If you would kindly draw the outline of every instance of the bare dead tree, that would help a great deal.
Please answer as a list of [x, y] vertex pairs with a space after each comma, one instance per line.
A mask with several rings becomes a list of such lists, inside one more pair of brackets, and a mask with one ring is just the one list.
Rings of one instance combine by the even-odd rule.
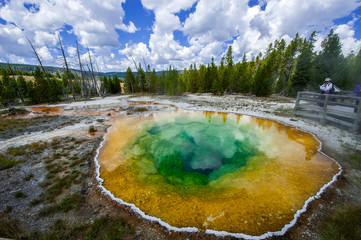
[[92, 77], [91, 72], [91, 71], [90, 67], [88, 63], [86, 63], [87, 71], [87, 72], [90, 76], [91, 81], [90, 82], [90, 91], [94, 91], [93, 90], [96, 92], [95, 88], [95, 84]]
[[139, 85], [141, 81], [139, 77], [140, 77], [138, 73], [139, 73], [139, 69], [135, 61], [135, 60], [131, 54], [130, 56], [132, 59], [134, 64], [137, 71], [137, 76], [136, 77], [138, 81], [137, 81], [138, 83]]
[[101, 81], [99, 81], [100, 83], [99, 90], [103, 96], [103, 98], [105, 94], [104, 89], [103, 82], [102, 80], [99, 76], [99, 71], [100, 73], [99, 67], [96, 60], [95, 62], [94, 60], [94, 64], [93, 64], [95, 72], [94, 73], [96, 80], [98, 75], [99, 78], [97, 78]]
[[91, 66], [90, 68], [89, 63], [86, 63], [87, 71], [89, 73], [90, 77], [91, 81], [90, 79], [90, 84], [92, 92], [96, 92], [94, 93], [99, 96], [98, 87], [97, 83], [93, 74], [92, 73]]
[[17, 82], [15, 78], [15, 75], [11, 67], [9, 60], [5, 57], [5, 59], [7, 63], [10, 70], [10, 72], [13, 77], [13, 78], [15, 85], [15, 89], [20, 97], [22, 103], [24, 106], [24, 100], [22, 95], [19, 89]]
[[26, 37], [29, 43], [30, 44], [33, 51], [42, 69], [47, 80], [49, 85], [51, 85], [51, 82], [49, 78], [46, 73], [45, 68], [44, 68], [40, 57], [38, 53], [30, 40], [26, 35]]
[[59, 33], [58, 35], [58, 39], [62, 53], [64, 60], [65, 65], [67, 73], [70, 86], [72, 91], [73, 99], [76, 100], [74, 88], [70, 74], [70, 72], [68, 66], [68, 65], [65, 54], [62, 43], [60, 37]]
[[150, 74], [151, 76], [150, 70], [150, 66], [146, 64], [145, 58], [143, 56], [144, 67], [145, 65], [146, 71], [146, 79], [147, 77], [146, 81], [147, 79], [148, 90], [149, 94], [151, 92], [150, 79]]
[[[51, 86], [51, 82], [48, 75], [46, 73], [45, 69], [43, 65], [40, 57], [38, 53], [30, 40], [27, 36], [25, 36], [29, 43], [33, 51], [33, 52], [37, 59], [46, 78], [49, 85], [50, 86]], [[67, 99], [68, 99], [68, 95], [66, 91], [62, 85], [62, 90]]]
[[81, 89], [81, 95], [86, 97], [84, 98], [88, 99], [89, 97], [89, 96], [86, 84], [85, 83], [84, 74], [82, 66], [82, 62], [81, 61], [79, 47], [77, 39], [76, 41], [77, 53], [78, 57], [79, 65], [81, 73], [82, 84], [80, 85], [82, 86]]
[[[65, 89], [62, 83], [61, 85], [63, 93], [67, 100], [69, 99], [69, 97], [68, 93]], [[63, 69], [59, 67], [57, 67], [57, 72], [62, 72]]]
[[98, 97], [102, 97], [97, 85], [96, 78], [95, 78], [93, 65], [90, 52], [89, 47], [87, 47], [89, 58], [90, 66], [91, 68], [89, 69], [91, 73], [92, 78], [94, 82], [95, 89], [97, 93], [100, 96]]

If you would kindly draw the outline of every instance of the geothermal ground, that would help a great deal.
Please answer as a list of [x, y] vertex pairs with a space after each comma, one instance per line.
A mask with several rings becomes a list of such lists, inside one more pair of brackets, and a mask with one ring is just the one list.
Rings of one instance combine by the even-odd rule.
[[120, 205], [102, 194], [95, 176], [94, 157], [104, 134], [117, 118], [168, 111], [177, 109], [236, 113], [269, 119], [293, 126], [315, 135], [322, 143], [321, 151], [337, 161], [342, 167], [343, 171], [336, 181], [317, 199], [309, 204], [306, 212], [299, 217], [296, 224], [286, 232], [285, 236], [274, 236], [269, 239], [321, 239], [325, 234], [325, 225], [331, 217], [344, 208], [361, 208], [361, 167], [360, 158], [356, 158], [361, 152], [361, 137], [338, 127], [322, 124], [316, 121], [293, 116], [294, 99], [275, 96], [267, 98], [239, 95], [215, 96], [203, 94], [173, 97], [169, 96], [117, 96], [53, 105], [31, 106], [25, 107], [25, 111], [12, 115], [2, 110], [0, 129], [0, 160], [2, 164], [0, 169], [0, 238], [45, 239], [166, 239], [237, 239], [231, 236], [220, 237], [202, 232], [183, 232], [171, 231], [155, 222], [144, 219], [128, 207]]

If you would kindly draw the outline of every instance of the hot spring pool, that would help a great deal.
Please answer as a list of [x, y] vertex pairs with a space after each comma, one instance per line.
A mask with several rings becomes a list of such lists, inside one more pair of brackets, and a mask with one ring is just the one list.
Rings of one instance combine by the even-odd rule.
[[270, 232], [282, 234], [305, 208], [308, 202], [332, 181], [340, 171], [339, 166], [336, 162], [319, 152], [320, 142], [312, 135], [274, 121], [246, 116], [225, 113], [177, 111], [143, 116], [120, 119], [107, 133], [97, 155], [98, 173], [105, 191], [120, 202], [129, 205], [148, 219], [159, 221], [163, 225], [173, 229], [191, 231], [197, 228], [202, 231], [213, 230], [217, 233], [243, 234], [241, 236], [264, 236]]

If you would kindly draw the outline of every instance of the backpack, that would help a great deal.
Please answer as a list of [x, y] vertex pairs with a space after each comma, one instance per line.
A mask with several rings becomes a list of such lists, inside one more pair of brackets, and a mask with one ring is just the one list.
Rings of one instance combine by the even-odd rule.
[[338, 93], [342, 91], [340, 88], [335, 85], [333, 85], [334, 91], [334, 93]]

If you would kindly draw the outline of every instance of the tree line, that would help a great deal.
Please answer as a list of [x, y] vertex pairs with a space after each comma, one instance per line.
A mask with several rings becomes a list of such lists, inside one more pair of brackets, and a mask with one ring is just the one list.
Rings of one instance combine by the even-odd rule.
[[[159, 74], [147, 64], [144, 70], [140, 62], [137, 66], [135, 62], [136, 73], [128, 66], [124, 80], [124, 91], [131, 94], [141, 93], [179, 95], [185, 92], [198, 93], [213, 93], [219, 95], [233, 93], [255, 94], [257, 96], [268, 96], [274, 93], [278, 93], [287, 96], [295, 96], [298, 91], [306, 90], [319, 91], [318, 86], [322, 84], [326, 77], [331, 78], [333, 83], [343, 90], [351, 90], [360, 82], [361, 74], [361, 50], [356, 54], [352, 52], [346, 58], [342, 53], [342, 48], [339, 36], [331, 29], [328, 35], [322, 42], [320, 52], [315, 52], [316, 32], [312, 33], [309, 38], [300, 38], [297, 33], [295, 37], [288, 45], [283, 39], [270, 43], [265, 53], [260, 53], [249, 61], [245, 54], [240, 62], [234, 62], [232, 46], [229, 46], [227, 51], [221, 59], [220, 64], [216, 65], [213, 58], [209, 64], [202, 64], [198, 66], [194, 63], [181, 71], [171, 66]], [[88, 99], [92, 96], [104, 97], [108, 94], [117, 94], [121, 92], [120, 79], [115, 75], [111, 77], [99, 77], [95, 72], [89, 49], [88, 50], [89, 61], [85, 64], [80, 60], [79, 47], [77, 46], [80, 74], [73, 74], [69, 69], [61, 41], [59, 36], [59, 42], [66, 68], [63, 74], [46, 72], [39, 56], [29, 39], [28, 39], [40, 66], [32, 73], [21, 71], [13, 71], [11, 67], [0, 69], [0, 100], [4, 106], [10, 105], [19, 100], [33, 104], [58, 101], [63, 98], [75, 97]], [[34, 80], [25, 80], [25, 75], [32, 75]]]
[[[69, 99], [69, 95], [73, 94], [83, 99], [89, 98], [86, 96], [98, 96], [95, 87], [91, 87], [92, 80], [85, 80], [86, 84], [82, 83], [80, 76], [72, 73], [71, 71], [61, 74], [57, 72], [53, 75], [48, 72], [42, 72], [38, 66], [34, 72], [12, 71], [11, 68], [4, 68], [0, 69], [0, 101], [5, 106], [12, 106], [20, 97], [23, 103], [36, 104], [60, 101], [62, 97]], [[99, 86], [99, 91], [103, 97], [109, 94], [119, 94], [121, 91], [121, 79], [114, 75], [107, 77], [105, 76], [96, 81]], [[31, 79], [25, 80], [26, 76], [31, 76]], [[73, 80], [71, 85], [69, 79]]]
[[[0, 73], [1, 77], [0, 82], [0, 101], [5, 106], [11, 106], [19, 97], [24, 105], [25, 101], [34, 104], [59, 101], [63, 96], [68, 100], [70, 95], [75, 100], [81, 98], [88, 99], [92, 96], [104, 97], [108, 94], [121, 93], [120, 80], [115, 74], [113, 77], [103, 77], [99, 79], [93, 63], [89, 49], [87, 48], [89, 60], [85, 63], [81, 60], [78, 42], [76, 41], [77, 56], [80, 70], [80, 76], [73, 74], [69, 68], [68, 63], [60, 36], [58, 35], [59, 44], [64, 62], [64, 68], [65, 72], [61, 77], [58, 71], [53, 75], [45, 70], [42, 62], [41, 57], [29, 38], [27, 39], [40, 66], [36, 68], [32, 74], [35, 79], [25, 81], [23, 72], [13, 71], [8, 60], [8, 69], [2, 68]], [[20, 75], [16, 78], [16, 74]], [[85, 70], [85, 65], [88, 70]]]
[[283, 38], [269, 44], [266, 52], [255, 57], [248, 61], [244, 54], [242, 61], [235, 63], [233, 59], [232, 46], [229, 46], [219, 65], [215, 65], [213, 57], [210, 64], [197, 66], [192, 64], [181, 72], [171, 66], [159, 75], [155, 71], [151, 71], [149, 64], [144, 71], [140, 63], [135, 74], [129, 66], [125, 77], [125, 89], [127, 93], [142, 93], [147, 92], [155, 94], [181, 94], [185, 92], [198, 93], [213, 93], [219, 95], [227, 93], [237, 93], [254, 94], [258, 96], [268, 96], [274, 93], [278, 93], [288, 96], [295, 96], [297, 92], [303, 90], [318, 91], [320, 86], [326, 77], [332, 78], [333, 83], [343, 90], [350, 90], [361, 81], [361, 50], [356, 56], [354, 52], [345, 57], [342, 53], [342, 47], [339, 36], [331, 29], [328, 35], [321, 43], [322, 51], [315, 52], [316, 32], [312, 33], [310, 37], [302, 39], [297, 33], [295, 37], [288, 45]]

